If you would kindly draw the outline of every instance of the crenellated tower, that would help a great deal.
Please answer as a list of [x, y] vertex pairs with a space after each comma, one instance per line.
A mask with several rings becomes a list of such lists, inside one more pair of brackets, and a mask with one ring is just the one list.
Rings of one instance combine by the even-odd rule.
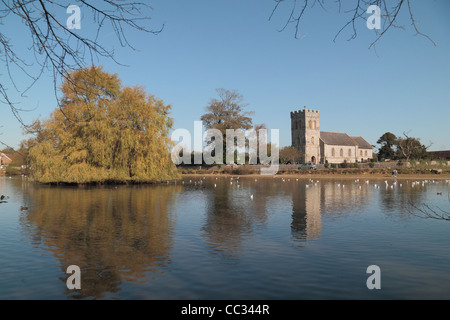
[[301, 161], [304, 163], [311, 162], [319, 163], [320, 159], [320, 111], [307, 109], [300, 110], [291, 112], [291, 133], [292, 145], [302, 153]]

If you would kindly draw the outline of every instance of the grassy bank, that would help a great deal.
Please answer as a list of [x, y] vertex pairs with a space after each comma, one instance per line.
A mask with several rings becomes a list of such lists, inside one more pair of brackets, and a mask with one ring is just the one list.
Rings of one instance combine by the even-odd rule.
[[[275, 176], [315, 177], [339, 178], [346, 177], [352, 178], [365, 177], [392, 177], [392, 168], [332, 168], [312, 170], [282, 169], [282, 167]], [[259, 168], [252, 167], [252, 166], [243, 165], [234, 167], [228, 166], [224, 166], [220, 167], [216, 166], [212, 167], [194, 168], [178, 168], [179, 172], [183, 175], [227, 175], [250, 176], [261, 176]], [[436, 179], [450, 179], [450, 168], [440, 169], [439, 173], [434, 173], [431, 168], [425, 168], [405, 168], [397, 169], [398, 173], [397, 178], [413, 178]]]

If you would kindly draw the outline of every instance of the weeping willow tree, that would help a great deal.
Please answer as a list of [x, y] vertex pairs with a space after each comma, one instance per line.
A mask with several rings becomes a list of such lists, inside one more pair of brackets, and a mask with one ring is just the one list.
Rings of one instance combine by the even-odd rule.
[[170, 157], [171, 140], [169, 134], [174, 121], [168, 116], [171, 107], [152, 95], [147, 94], [142, 87], [122, 87], [118, 75], [106, 73], [101, 67], [91, 67], [70, 72], [61, 87], [62, 97], [59, 107], [51, 114], [49, 119], [35, 124], [34, 129], [35, 136], [29, 150], [29, 164], [31, 168], [31, 176], [36, 182], [50, 183], [154, 182], [178, 178], [177, 170]]

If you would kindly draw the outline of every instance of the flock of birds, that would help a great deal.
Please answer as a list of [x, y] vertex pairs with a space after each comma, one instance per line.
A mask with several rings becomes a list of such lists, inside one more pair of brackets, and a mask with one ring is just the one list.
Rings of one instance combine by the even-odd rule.
[[[393, 189], [396, 187], [403, 188], [403, 183], [398, 183], [395, 179], [390, 185], [387, 179], [383, 182], [373, 183], [373, 188], [378, 189], [383, 186], [387, 189]], [[423, 187], [427, 184], [433, 184], [439, 182], [434, 180], [424, 180], [420, 181], [416, 180], [411, 182], [411, 187], [421, 186]], [[240, 186], [239, 181], [240, 177], [230, 177], [230, 185], [235, 185], [238, 189]], [[363, 189], [361, 184], [370, 185], [370, 180], [360, 181], [360, 179], [355, 179], [354, 182], [358, 184], [358, 189]], [[206, 177], [204, 177], [197, 181], [191, 179], [186, 183], [190, 184], [194, 183], [194, 185], [202, 185]], [[307, 183], [305, 187], [308, 188], [312, 186], [316, 186], [321, 181], [317, 180], [309, 179], [309, 183]], [[1, 194], [0, 199], [0, 203], [6, 203], [9, 197]], [[345, 184], [341, 183], [335, 182], [335, 186], [345, 189]], [[22, 205], [20, 208], [21, 211], [28, 210], [28, 207]], [[282, 182], [290, 181], [292, 179], [281, 178]], [[445, 183], [450, 186], [450, 180], [445, 180]], [[249, 199], [253, 200], [255, 195], [251, 194]], [[217, 188], [217, 183], [214, 183], [214, 188]], [[442, 195], [442, 192], [437, 192], [437, 195]], [[404, 183], [409, 184], [409, 180], [406, 180]], [[255, 178], [254, 181], [256, 182], [259, 180]], [[184, 179], [181, 184], [185, 184]], [[299, 179], [297, 178], [294, 180], [299, 181]], [[217, 176], [214, 180], [218, 180]], [[166, 182], [169, 183], [169, 181]]]
[[[197, 181], [190, 179], [186, 183], [191, 184], [197, 185], [201, 186], [206, 178], [207, 177], [203, 177], [203, 178]], [[233, 184], [238, 188], [240, 187], [239, 181], [240, 179], [240, 177], [231, 177], [230, 180], [230, 185], [234, 185]], [[254, 197], [252, 193], [250, 196], [251, 201]], [[217, 186], [217, 183], [214, 183], [214, 188], [218, 187]], [[184, 179], [181, 184], [185, 184], [185, 183]], [[218, 177], [216, 177], [215, 180], [218, 180]], [[255, 183], [257, 180], [258, 179], [255, 179]]]
[[[411, 181], [407, 180], [401, 183], [396, 180], [394, 180], [390, 185], [387, 179], [381, 182], [376, 182], [372, 184], [375, 189], [379, 189], [384, 186], [386, 190], [387, 189], [393, 189], [397, 187], [402, 188], [405, 182], [408, 186]], [[434, 184], [439, 183], [439, 180], [423, 180], [419, 181], [417, 180], [411, 182], [411, 187], [413, 188], [417, 186], [421, 186], [423, 187], [428, 184]], [[358, 185], [358, 189], [362, 189], [362, 184], [368, 185], [370, 184], [370, 180], [360, 181], [360, 179], [355, 179], [354, 182]], [[309, 182], [313, 185], [317, 185], [319, 182], [319, 180], [315, 181], [309, 178]], [[338, 187], [345, 188], [345, 183], [334, 183]], [[450, 185], [450, 180], [445, 180], [444, 183]], [[437, 195], [442, 195], [442, 192], [437, 192]], [[311, 186], [307, 184], [306, 187]], [[283, 178], [283, 183], [285, 180]]]
[[[423, 187], [428, 184], [435, 184], [440, 182], [441, 180], [417, 180], [413, 181], [405, 180], [401, 182], [395, 180], [390, 183], [388, 180], [384, 180], [380, 181], [377, 180], [371, 183], [370, 180], [366, 180], [354, 179], [354, 183], [358, 185], [358, 189], [362, 189], [364, 185], [368, 186], [368, 185], [372, 184], [373, 188], [378, 189], [383, 188], [388, 189], [401, 188], [405, 185], [410, 185], [412, 189], [417, 186], [421, 186]], [[203, 185], [204, 181], [207, 177], [203, 177], [199, 180], [191, 179], [181, 182], [184, 184]], [[320, 182], [320, 180], [309, 179], [304, 187], [309, 188], [318, 185]], [[239, 181], [240, 177], [230, 177], [229, 185], [235, 185], [238, 189], [240, 186]], [[346, 184], [341, 182], [335, 182], [336, 187], [345, 189]], [[281, 177], [281, 182], [289, 182], [292, 180], [289, 178], [285, 178]], [[441, 181], [450, 186], [450, 180]], [[253, 200], [254, 196], [251, 194], [249, 199]], [[217, 182], [212, 185], [216, 188], [217, 186]], [[437, 195], [442, 195], [442, 192], [437, 192]], [[295, 177], [295, 181], [299, 181], [299, 179]], [[254, 181], [256, 182], [259, 180], [255, 178]], [[218, 180], [217, 176], [214, 180]], [[351, 183], [351, 179], [349, 182]]]

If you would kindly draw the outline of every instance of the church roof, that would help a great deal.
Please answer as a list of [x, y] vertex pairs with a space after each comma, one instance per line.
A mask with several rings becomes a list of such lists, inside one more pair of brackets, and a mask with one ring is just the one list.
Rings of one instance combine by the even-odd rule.
[[321, 131], [320, 134], [320, 138], [325, 144], [332, 145], [350, 146], [354, 146], [358, 144], [349, 136], [345, 133], [327, 132]]
[[356, 137], [352, 137], [345, 133], [328, 132], [322, 131], [320, 133], [320, 138], [324, 143], [328, 145], [351, 146], [357, 146], [361, 149], [372, 149], [372, 145], [369, 144], [364, 138], [360, 136]]
[[359, 136], [360, 137], [351, 137], [356, 143], [360, 149], [372, 149], [372, 145], [369, 144], [363, 137]]

